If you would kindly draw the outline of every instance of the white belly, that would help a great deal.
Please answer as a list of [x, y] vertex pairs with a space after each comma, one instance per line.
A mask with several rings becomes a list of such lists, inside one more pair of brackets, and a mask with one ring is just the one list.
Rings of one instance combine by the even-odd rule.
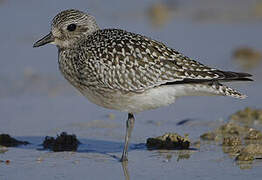
[[140, 93], [131, 92], [127, 93], [117, 92], [116, 91], [108, 93], [109, 92], [103, 93], [99, 93], [96, 91], [92, 91], [88, 89], [81, 91], [83, 95], [87, 97], [90, 101], [100, 106], [111, 109], [132, 113], [136, 113], [152, 109], [154, 109], [174, 103], [177, 97], [186, 96], [201, 96], [206, 95], [204, 96], [217, 95], [223, 95], [211, 86], [206, 85], [202, 84], [181, 84], [179, 85], [175, 85], [161, 86], [150, 89]]
[[132, 92], [126, 93], [107, 93], [102, 95], [99, 93], [88, 90], [81, 91], [83, 95], [87, 97], [90, 101], [100, 106], [111, 109], [132, 113], [136, 113], [169, 105], [170, 104], [175, 102], [176, 97], [176, 93], [172, 87], [166, 87], [162, 86], [164, 87], [153, 88], [145, 91], [141, 93], [136, 93]]

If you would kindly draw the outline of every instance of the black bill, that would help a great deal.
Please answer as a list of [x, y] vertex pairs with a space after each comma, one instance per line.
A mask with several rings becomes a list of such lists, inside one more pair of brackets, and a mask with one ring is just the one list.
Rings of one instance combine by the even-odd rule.
[[54, 35], [53, 37], [52, 33], [50, 33], [44, 37], [36, 42], [37, 43], [34, 43], [33, 47], [39, 47], [49, 43], [54, 42]]

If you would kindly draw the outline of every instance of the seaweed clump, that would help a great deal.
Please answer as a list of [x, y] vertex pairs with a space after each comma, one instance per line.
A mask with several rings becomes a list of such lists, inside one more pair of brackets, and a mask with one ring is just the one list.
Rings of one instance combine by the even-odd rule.
[[255, 129], [251, 128], [249, 129], [251, 130], [249, 130], [247, 135], [245, 137], [246, 140], [262, 140], [262, 133], [259, 131]]
[[252, 162], [257, 159], [261, 159], [262, 155], [262, 131], [253, 128], [254, 126], [259, 128], [261, 123], [262, 124], [262, 109], [253, 109], [248, 107], [243, 110], [241, 110], [231, 115], [229, 122], [224, 124], [212, 131], [205, 133], [200, 136], [202, 140], [206, 140], [213, 141], [217, 142], [222, 145], [222, 149], [224, 153], [227, 153], [230, 157], [235, 159], [240, 168], [251, 168]]
[[240, 146], [242, 144], [241, 139], [240, 137], [236, 136], [230, 136], [228, 137], [224, 137], [222, 145], [225, 146]]
[[236, 122], [245, 123], [243, 124], [248, 124], [261, 123], [262, 125], [262, 110], [260, 109], [253, 109], [249, 107], [248, 107], [243, 110], [241, 110], [231, 115], [230, 119]]
[[53, 137], [46, 136], [44, 141], [42, 145], [43, 145], [44, 149], [49, 149], [55, 152], [68, 151], [77, 151], [78, 146], [80, 143], [77, 138], [76, 135], [70, 135], [65, 132], [63, 132], [55, 138]]
[[176, 133], [166, 133], [165, 135], [159, 136], [155, 138], [148, 138], [146, 144], [147, 148], [150, 149], [180, 149], [178, 150], [185, 149], [189, 149], [190, 143], [190, 141], [187, 135], [186, 134], [184, 138]]
[[242, 149], [238, 156], [236, 158], [237, 161], [252, 161], [257, 158], [261, 158], [262, 154], [262, 145], [260, 144], [250, 144], [248, 145]]
[[1, 146], [10, 147], [15, 147], [21, 145], [26, 145], [30, 143], [26, 141], [20, 141], [12, 137], [8, 134], [0, 134], [0, 144]]
[[249, 129], [250, 128], [241, 126], [234, 122], [229, 122], [227, 123], [222, 125], [213, 131], [210, 131], [201, 135], [200, 137], [202, 140], [215, 141], [223, 141], [225, 137], [233, 137], [240, 136], [248, 131]]

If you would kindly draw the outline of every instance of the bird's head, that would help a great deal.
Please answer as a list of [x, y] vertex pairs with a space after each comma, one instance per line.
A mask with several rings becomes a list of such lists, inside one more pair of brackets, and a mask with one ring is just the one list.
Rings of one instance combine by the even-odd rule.
[[42, 46], [46, 44], [54, 44], [60, 48], [68, 48], [78, 41], [81, 37], [86, 36], [91, 34], [99, 29], [98, 25], [97, 25], [94, 17], [87, 13], [82, 12], [78, 10], [70, 9], [71, 10], [66, 10], [61, 12], [54, 17], [52, 21], [51, 28], [51, 32], [47, 35], [38, 41], [33, 45], [33, 47], [37, 47]]

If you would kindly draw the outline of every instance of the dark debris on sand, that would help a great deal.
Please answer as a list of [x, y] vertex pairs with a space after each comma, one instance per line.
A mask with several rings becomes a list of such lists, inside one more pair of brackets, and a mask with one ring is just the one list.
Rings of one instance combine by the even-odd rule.
[[146, 144], [147, 148], [150, 149], [180, 149], [178, 150], [185, 149], [189, 149], [190, 143], [190, 141], [188, 137], [187, 136], [183, 137], [175, 133], [167, 133], [163, 135], [155, 138], [148, 138]]
[[63, 132], [55, 138], [53, 137], [46, 136], [44, 141], [42, 145], [43, 145], [44, 149], [49, 149], [55, 152], [68, 151], [76, 151], [80, 143], [77, 139], [76, 135], [70, 135], [65, 132]]
[[0, 145], [2, 146], [11, 147], [15, 147], [21, 145], [26, 145], [30, 143], [26, 141], [20, 141], [14, 138], [7, 134], [0, 134]]

